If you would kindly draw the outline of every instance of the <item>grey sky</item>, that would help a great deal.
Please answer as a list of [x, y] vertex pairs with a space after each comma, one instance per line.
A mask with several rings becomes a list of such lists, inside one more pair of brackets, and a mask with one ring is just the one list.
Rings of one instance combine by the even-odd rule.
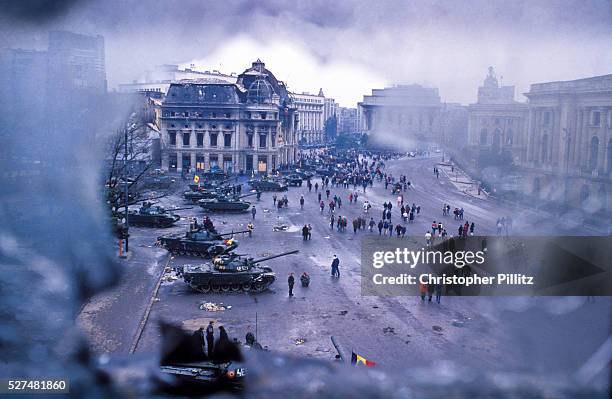
[[60, 1], [31, 0], [1, 3], [5, 12], [0, 18], [1, 34], [0, 47], [45, 48], [48, 29], [63, 29], [106, 36], [107, 71], [110, 87], [139, 78], [144, 70], [161, 63], [196, 64], [204, 69], [220, 69], [226, 72], [241, 72], [256, 57], [260, 57], [279, 78], [286, 81], [292, 90], [317, 92], [320, 86], [344, 106], [352, 106], [374, 87], [395, 83], [417, 83], [439, 87], [443, 101], [469, 103], [475, 100], [477, 86], [482, 82], [488, 66], [493, 64], [505, 84], [516, 84], [518, 94], [526, 91], [532, 82], [570, 79], [612, 73], [612, 3], [607, 1], [313, 1], [170, 1], [116, 0]]

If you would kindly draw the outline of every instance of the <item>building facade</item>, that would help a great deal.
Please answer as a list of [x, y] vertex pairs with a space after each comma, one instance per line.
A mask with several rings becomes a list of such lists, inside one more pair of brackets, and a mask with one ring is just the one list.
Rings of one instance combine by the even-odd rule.
[[292, 93], [293, 100], [297, 108], [298, 116], [298, 122], [297, 131], [298, 143], [303, 144], [319, 144], [324, 142], [324, 117], [325, 99], [321, 90], [317, 95], [304, 92], [300, 94], [296, 93]]
[[358, 103], [358, 115], [359, 119], [358, 128], [361, 132], [370, 135], [369, 142], [374, 142], [380, 144], [397, 146], [400, 142], [411, 148], [418, 142], [434, 142], [439, 141], [440, 131], [440, 113], [441, 105], [439, 93], [437, 88], [428, 88], [414, 84], [412, 85], [400, 85], [383, 89], [373, 89], [371, 95], [365, 95], [362, 102]]
[[527, 148], [526, 128], [528, 112], [528, 107], [526, 103], [521, 103], [514, 100], [515, 86], [501, 86], [496, 77], [493, 68], [489, 67], [488, 74], [482, 86], [478, 88], [478, 98], [477, 103], [469, 105], [468, 111], [469, 115], [467, 133], [467, 145], [474, 155], [487, 151], [497, 156], [503, 153], [517, 165], [525, 161]]
[[158, 123], [161, 134], [162, 169], [185, 173], [219, 168], [228, 172], [255, 172], [268, 173], [282, 164], [294, 162], [297, 155], [296, 129], [297, 125], [297, 110], [283, 82], [277, 80], [261, 60], [256, 60], [252, 66], [237, 77], [236, 83], [218, 82], [180, 82], [170, 84], [167, 95], [161, 102]]
[[529, 98], [528, 148], [526, 161], [524, 165], [529, 177], [526, 190], [534, 196], [543, 199], [561, 202], [580, 207], [592, 213], [601, 211], [610, 212], [612, 203], [612, 74], [569, 81], [563, 81], [532, 84], [529, 92], [524, 94]]
[[338, 134], [352, 134], [357, 132], [358, 128], [358, 121], [357, 108], [340, 107], [338, 111], [338, 116], [337, 120], [338, 126], [337, 128]]

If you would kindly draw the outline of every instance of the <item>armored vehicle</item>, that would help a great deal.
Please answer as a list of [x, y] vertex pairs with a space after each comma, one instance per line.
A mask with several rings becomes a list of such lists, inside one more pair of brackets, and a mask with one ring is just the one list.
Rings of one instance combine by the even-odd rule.
[[240, 291], [251, 292], [261, 292], [268, 288], [275, 280], [275, 274], [270, 267], [258, 265], [262, 262], [284, 256], [299, 253], [298, 249], [276, 255], [266, 257], [258, 259], [248, 258], [241, 258], [240, 256], [232, 254], [216, 257], [213, 261], [198, 265], [185, 265], [182, 270], [183, 280], [194, 289], [204, 293], [212, 291], [215, 292], [236, 292]]
[[160, 366], [160, 372], [174, 376], [185, 385], [190, 388], [189, 393], [193, 393], [193, 390], [198, 388], [198, 385], [205, 388], [217, 387], [221, 388], [226, 387], [232, 390], [242, 390], [244, 383], [246, 369], [243, 363], [233, 362], [216, 363], [211, 361], [203, 360], [202, 361], [177, 363], [164, 365]]
[[284, 191], [288, 190], [288, 186], [280, 180], [273, 179], [273, 178], [264, 177], [260, 179], [252, 179], [248, 182], [251, 187], [259, 191]]
[[[158, 244], [174, 254], [209, 257], [222, 254], [233, 250], [239, 245], [238, 241], [232, 238], [234, 232], [221, 234], [203, 229], [188, 231], [184, 234], [179, 233], [175, 234], [170, 234], [158, 237]], [[249, 230], [235, 232], [238, 233], [245, 233]]]
[[238, 196], [221, 195], [212, 199], [203, 199], [198, 201], [199, 206], [206, 212], [243, 212], [248, 210], [251, 204], [247, 201], [243, 201], [242, 198], [258, 194], [254, 192]]
[[208, 189], [201, 189], [193, 191], [186, 191], [184, 194], [185, 199], [189, 200], [195, 203], [196, 202], [202, 199], [211, 199], [216, 198], [221, 195], [228, 194], [232, 194], [239, 195], [241, 191], [241, 185], [226, 185], [214, 188]]
[[283, 181], [285, 181], [288, 186], [299, 187], [297, 186], [302, 186], [302, 177], [296, 174], [290, 174], [292, 175], [285, 176], [283, 177]]
[[180, 216], [171, 212], [178, 210], [190, 209], [192, 208], [175, 208], [171, 210], [168, 210], [160, 206], [155, 206], [150, 202], [144, 202], [138, 210], [132, 210], [128, 211], [128, 219], [129, 225], [151, 227], [170, 227], [180, 219]]

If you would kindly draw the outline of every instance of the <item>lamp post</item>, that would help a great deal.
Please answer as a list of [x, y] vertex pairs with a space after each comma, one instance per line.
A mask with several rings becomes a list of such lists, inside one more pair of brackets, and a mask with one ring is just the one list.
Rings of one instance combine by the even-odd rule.
[[128, 194], [129, 189], [128, 180], [127, 162], [128, 154], [128, 129], [124, 127], [124, 178], [125, 190], [124, 194], [125, 198], [125, 222], [124, 226], [125, 236], [125, 251], [127, 256], [129, 248], [129, 230], [128, 207], [129, 203]]

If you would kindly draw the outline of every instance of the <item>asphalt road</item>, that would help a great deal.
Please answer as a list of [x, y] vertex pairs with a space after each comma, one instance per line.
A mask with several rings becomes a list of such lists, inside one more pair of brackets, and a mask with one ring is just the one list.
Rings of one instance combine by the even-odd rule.
[[[367, 297], [361, 295], [360, 266], [360, 237], [370, 233], [363, 231], [353, 234], [350, 220], [363, 213], [361, 204], [365, 198], [374, 206], [370, 213], [378, 222], [384, 201], [394, 201], [394, 222], [398, 222], [396, 197], [376, 181], [374, 187], [359, 195], [359, 204], [348, 205], [348, 190], [337, 188], [330, 189], [342, 198], [343, 206], [335, 214], [346, 216], [350, 222], [346, 232], [330, 231], [327, 210], [321, 215], [314, 190], [310, 194], [305, 186], [288, 190], [289, 208], [278, 211], [273, 207], [272, 193], [264, 193], [260, 202], [253, 201], [257, 209], [254, 237], [238, 237], [240, 244], [237, 252], [259, 257], [298, 248], [301, 253], [267, 262], [277, 272], [277, 280], [268, 291], [258, 294], [203, 294], [194, 292], [180, 280], [162, 283], [137, 349], [138, 352], [156, 352], [160, 341], [157, 320], [171, 321], [193, 330], [213, 320], [226, 326], [231, 336], [243, 340], [248, 331], [255, 331], [256, 316], [258, 340], [271, 349], [302, 356], [333, 360], [335, 352], [329, 337], [334, 335], [348, 351], [353, 350], [384, 368], [402, 369], [432, 365], [452, 374], [459, 368], [473, 372], [475, 377], [483, 370], [534, 372], [563, 377], [578, 369], [609, 335], [611, 301], [605, 297], [588, 304], [585, 298], [515, 298], [443, 297], [441, 304], [423, 303], [416, 297]], [[433, 221], [442, 219], [449, 232], [455, 233], [459, 223], [441, 215], [442, 203], [465, 208], [465, 220], [476, 223], [476, 234], [494, 234], [496, 218], [511, 215], [514, 221], [513, 234], [586, 234], [569, 221], [561, 223], [545, 213], [519, 208], [490, 199], [475, 198], [460, 192], [442, 175], [436, 180], [432, 166], [441, 159], [433, 158], [406, 158], [387, 162], [387, 172], [407, 174], [414, 188], [404, 194], [405, 202], [421, 205], [421, 214], [406, 232], [420, 240]], [[133, 229], [131, 244], [134, 250], [121, 285], [111, 292], [100, 295], [86, 305], [78, 320], [98, 352], [128, 352], [166, 257], [165, 251], [152, 246], [156, 236], [166, 232], [184, 231], [189, 223], [183, 219], [172, 229]], [[211, 216], [219, 232], [243, 230], [251, 218], [250, 214]], [[228, 310], [213, 312], [201, 311], [198, 306], [203, 301], [232, 306]], [[340, 258], [341, 279], [330, 278], [330, 264], [333, 253]], [[295, 297], [289, 299], [286, 280], [291, 271], [296, 277]], [[306, 222], [313, 226], [312, 240], [303, 242], [300, 229]], [[180, 256], [170, 259], [170, 265], [197, 263], [198, 259]], [[307, 270], [311, 277], [311, 287], [301, 288], [298, 275]], [[162, 199], [165, 204], [184, 205], [177, 195]], [[180, 212], [184, 216], [204, 216], [199, 208]], [[287, 224], [288, 231], [274, 233], [273, 226]], [[300, 211], [299, 196], [307, 198], [304, 209]], [[569, 342], [573, 346], [571, 351], [561, 351]], [[452, 324], [455, 319], [464, 323], [461, 328]]]

